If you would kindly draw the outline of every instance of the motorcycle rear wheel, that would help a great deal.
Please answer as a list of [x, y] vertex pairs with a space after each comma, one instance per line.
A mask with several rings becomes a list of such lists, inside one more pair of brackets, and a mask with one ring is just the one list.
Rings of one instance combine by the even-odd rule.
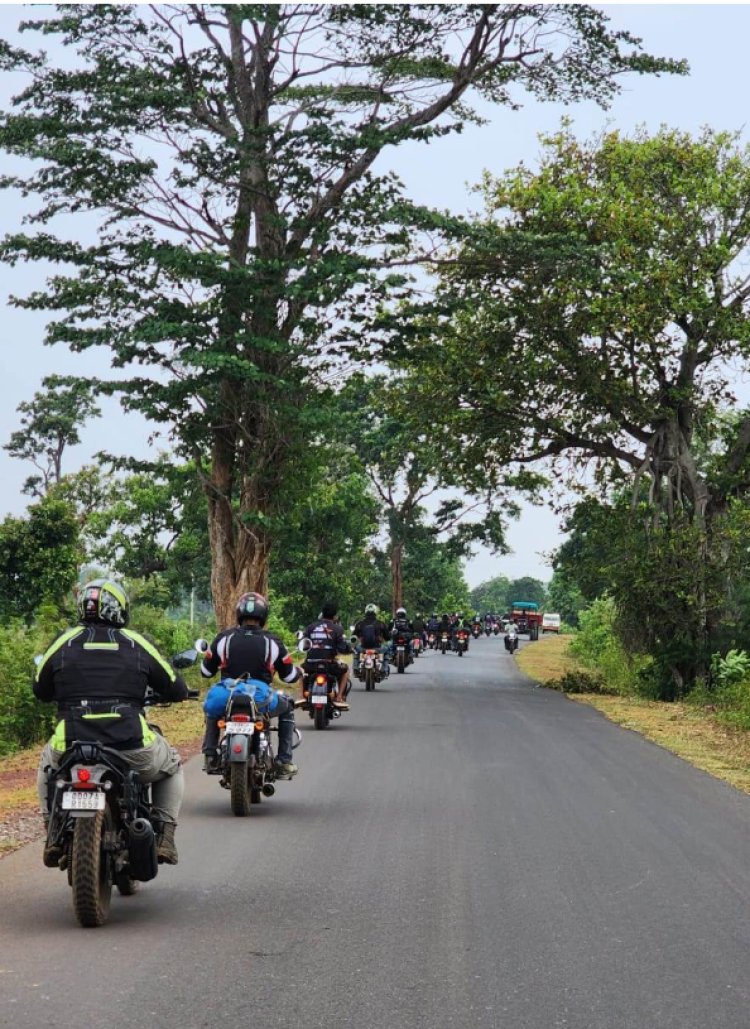
[[71, 876], [74, 912], [79, 923], [84, 927], [98, 927], [105, 923], [109, 913], [112, 888], [112, 877], [109, 859], [103, 848], [104, 830], [111, 825], [111, 813], [107, 809], [99, 812], [92, 818], [76, 818], [72, 847]]
[[314, 717], [314, 725], [316, 730], [322, 730], [326, 728], [328, 720], [325, 706], [320, 705], [315, 708]]
[[250, 814], [251, 798], [249, 779], [250, 772], [247, 763], [230, 763], [230, 804], [232, 813], [239, 818]]
[[405, 667], [403, 655], [399, 655], [397, 662], [397, 673], [405, 673]]
[[374, 690], [375, 686], [375, 678], [374, 669], [368, 667], [365, 671], [365, 687], [366, 691], [370, 691]]

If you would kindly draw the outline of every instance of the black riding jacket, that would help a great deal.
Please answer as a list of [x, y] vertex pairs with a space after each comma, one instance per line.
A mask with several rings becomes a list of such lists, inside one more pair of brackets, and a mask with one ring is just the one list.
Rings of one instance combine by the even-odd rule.
[[300, 672], [282, 641], [259, 626], [242, 625], [225, 630], [218, 634], [211, 645], [209, 653], [201, 664], [201, 675], [210, 679], [220, 671], [226, 677], [239, 678], [245, 675], [271, 684], [275, 672], [283, 682], [290, 684], [300, 679]]
[[342, 627], [339, 623], [327, 618], [320, 618], [307, 626], [303, 635], [311, 640], [312, 646], [306, 655], [306, 661], [335, 661], [338, 654], [347, 654], [351, 652], [351, 646], [345, 638]]
[[375, 614], [366, 614], [362, 619], [357, 622], [354, 628], [354, 633], [364, 647], [381, 647], [387, 638], [387, 630], [385, 625], [377, 618]]
[[137, 633], [125, 628], [116, 628], [104, 623], [90, 623], [76, 626], [65, 631], [52, 643], [37, 668], [32, 688], [35, 695], [41, 701], [56, 701], [61, 712], [85, 702], [90, 704], [119, 701], [141, 709], [148, 688], [152, 689], [160, 700], [179, 701], [186, 699], [188, 692], [184, 681], [159, 654], [157, 648]]

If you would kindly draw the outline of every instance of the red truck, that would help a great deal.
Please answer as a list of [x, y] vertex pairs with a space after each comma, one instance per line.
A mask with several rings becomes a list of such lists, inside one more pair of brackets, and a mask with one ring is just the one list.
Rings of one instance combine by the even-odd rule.
[[518, 628], [519, 632], [528, 634], [531, 641], [538, 640], [540, 632], [543, 615], [539, 610], [539, 606], [536, 602], [517, 601], [512, 602], [512, 617]]

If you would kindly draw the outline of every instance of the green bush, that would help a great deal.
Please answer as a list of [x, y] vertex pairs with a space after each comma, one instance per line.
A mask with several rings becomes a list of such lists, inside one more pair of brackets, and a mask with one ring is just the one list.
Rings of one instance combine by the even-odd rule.
[[55, 634], [40, 627], [30, 629], [19, 619], [0, 626], [0, 652], [11, 657], [0, 666], [0, 755], [7, 755], [19, 749], [30, 746], [45, 739], [52, 731], [55, 721], [54, 709], [50, 705], [42, 704], [34, 697], [31, 687], [35, 671], [34, 657], [44, 651]]
[[633, 656], [626, 651], [615, 632], [616, 610], [613, 600], [608, 597], [596, 599], [587, 610], [579, 612], [580, 627], [570, 646], [570, 651], [585, 668], [589, 670], [606, 685], [606, 692], [624, 695], [649, 691], [645, 684], [651, 659], [644, 656]]

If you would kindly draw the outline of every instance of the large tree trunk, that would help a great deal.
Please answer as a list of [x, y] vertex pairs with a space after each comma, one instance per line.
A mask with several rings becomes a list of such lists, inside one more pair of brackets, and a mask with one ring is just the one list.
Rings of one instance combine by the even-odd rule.
[[402, 542], [392, 544], [390, 557], [391, 571], [392, 597], [393, 613], [400, 607], [403, 606], [403, 588], [402, 569], [403, 553], [404, 547]]

